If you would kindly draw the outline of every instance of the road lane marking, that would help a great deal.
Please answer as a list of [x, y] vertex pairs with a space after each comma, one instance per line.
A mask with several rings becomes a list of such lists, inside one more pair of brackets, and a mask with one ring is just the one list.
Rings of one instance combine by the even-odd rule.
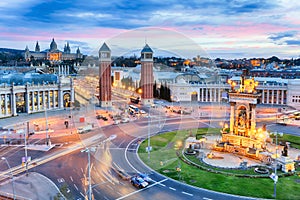
[[79, 193], [84, 197], [86, 196], [82, 194], [82, 192]]
[[73, 179], [71, 175], [70, 178], [73, 183]]
[[168, 188], [174, 191], [176, 191], [176, 189], [171, 187]]
[[158, 184], [164, 187], [167, 185], [165, 185], [160, 183]]
[[183, 191], [182, 192], [182, 193], [190, 196], [192, 196], [194, 195]]
[[110, 185], [106, 185], [109, 189], [114, 190]]
[[76, 189], [77, 191], [78, 189], [78, 188], [75, 183], [74, 186]]
[[164, 179], [151, 185], [145, 188], [137, 190], [133, 192], [121, 197], [115, 200], [120, 200], [133, 195], [137, 193], [141, 192], [158, 184], [160, 184], [165, 181], [169, 179]]
[[209, 198], [204, 197], [202, 198], [205, 200], [214, 200]]

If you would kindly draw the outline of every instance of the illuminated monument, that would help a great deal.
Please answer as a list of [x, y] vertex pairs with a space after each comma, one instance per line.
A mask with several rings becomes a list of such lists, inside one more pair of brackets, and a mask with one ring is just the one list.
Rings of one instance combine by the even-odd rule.
[[277, 157], [278, 164], [284, 172], [293, 171], [295, 170], [293, 161], [287, 155], [287, 148], [286, 146], [280, 158], [277, 153], [273, 154], [267, 147], [267, 142], [270, 138], [265, 126], [262, 128], [256, 128], [256, 106], [261, 95], [262, 94], [257, 93], [256, 88], [259, 84], [253, 79], [245, 79], [243, 75], [241, 78], [241, 83], [238, 89], [236, 89], [236, 83], [230, 80], [231, 90], [229, 91], [230, 113], [230, 127], [225, 127], [221, 130], [222, 138], [214, 147], [215, 150], [228, 152], [237, 154], [260, 160], [266, 163], [272, 163]]
[[256, 88], [259, 82], [255, 82], [253, 78], [251, 79], [246, 79], [242, 76], [240, 87], [237, 89], [235, 88], [236, 84], [235, 82], [229, 80], [229, 84], [231, 85], [231, 90], [229, 91], [230, 113], [230, 125], [229, 129], [225, 128], [221, 131], [222, 135], [222, 140], [216, 145], [216, 149], [221, 151], [234, 152], [246, 156], [262, 160], [265, 160], [264, 155], [259, 153], [265, 151], [266, 147], [266, 141], [268, 137], [268, 134], [265, 129], [256, 129], [256, 105], [258, 104], [258, 100], [261, 94], [257, 93]]

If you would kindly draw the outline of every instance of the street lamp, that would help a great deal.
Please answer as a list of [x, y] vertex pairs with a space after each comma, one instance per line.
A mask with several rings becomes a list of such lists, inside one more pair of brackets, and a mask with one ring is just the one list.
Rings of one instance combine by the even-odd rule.
[[5, 161], [10, 170], [11, 177], [12, 183], [13, 197], [14, 200], [16, 200], [15, 193], [15, 192], [14, 177], [12, 171], [12, 170], [6, 158], [5, 157], [1, 157], [2, 160], [6, 160]]
[[86, 147], [85, 149], [81, 150], [81, 152], [87, 152], [88, 154], [88, 175], [89, 183], [88, 196], [88, 200], [92, 200], [92, 194], [91, 179], [91, 173], [90, 158], [90, 154], [91, 150], [93, 152], [95, 152], [96, 149], [94, 148], [90, 148]]
[[278, 180], [277, 171], [277, 157], [278, 157], [277, 153], [278, 147], [277, 149], [278, 141], [278, 135], [281, 136], [284, 134], [282, 132], [278, 133], [279, 132], [274, 132], [271, 134], [275, 135], [276, 141], [275, 157], [275, 168], [274, 170], [275, 174], [273, 174], [270, 176], [274, 181], [274, 193], [273, 195], [276, 200], [276, 185]]

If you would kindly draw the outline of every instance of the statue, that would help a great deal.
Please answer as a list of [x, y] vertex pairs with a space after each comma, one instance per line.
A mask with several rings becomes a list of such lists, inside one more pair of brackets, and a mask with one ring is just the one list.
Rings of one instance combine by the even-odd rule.
[[288, 155], [288, 146], [286, 143], [285, 145], [282, 152], [282, 156], [287, 157]]

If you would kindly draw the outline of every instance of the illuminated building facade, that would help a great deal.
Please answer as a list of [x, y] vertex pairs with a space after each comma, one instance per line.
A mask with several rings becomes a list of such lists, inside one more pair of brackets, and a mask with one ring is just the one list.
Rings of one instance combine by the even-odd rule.
[[79, 59], [83, 58], [83, 54], [80, 51], [79, 47], [77, 48], [76, 53], [71, 53], [71, 49], [68, 42], [67, 43], [64, 47], [64, 50], [62, 51], [59, 50], [55, 41], [53, 37], [51, 44], [50, 42], [50, 49], [48, 49], [44, 51], [40, 51], [40, 47], [38, 41], [36, 44], [35, 51], [30, 51], [28, 47], [26, 46], [24, 57], [27, 61], [34, 60], [48, 60], [54, 62], [56, 62], [66, 60], [72, 60]]
[[[61, 77], [53, 80], [53, 82], [44, 82], [48, 79], [44, 73], [40, 77], [36, 76], [30, 78], [32, 82], [26, 82], [25, 84], [19, 83], [16, 84], [12, 82], [11, 84], [3, 83], [0, 86], [0, 118], [15, 116], [19, 113], [32, 113], [44, 111], [45, 109], [49, 110], [60, 109], [71, 106], [71, 102], [74, 102], [74, 90], [73, 83], [72, 79], [68, 78], [63, 78]], [[13, 74], [14, 78], [19, 75]], [[55, 74], [50, 76], [56, 76]], [[28, 76], [28, 74], [24, 76]]]

